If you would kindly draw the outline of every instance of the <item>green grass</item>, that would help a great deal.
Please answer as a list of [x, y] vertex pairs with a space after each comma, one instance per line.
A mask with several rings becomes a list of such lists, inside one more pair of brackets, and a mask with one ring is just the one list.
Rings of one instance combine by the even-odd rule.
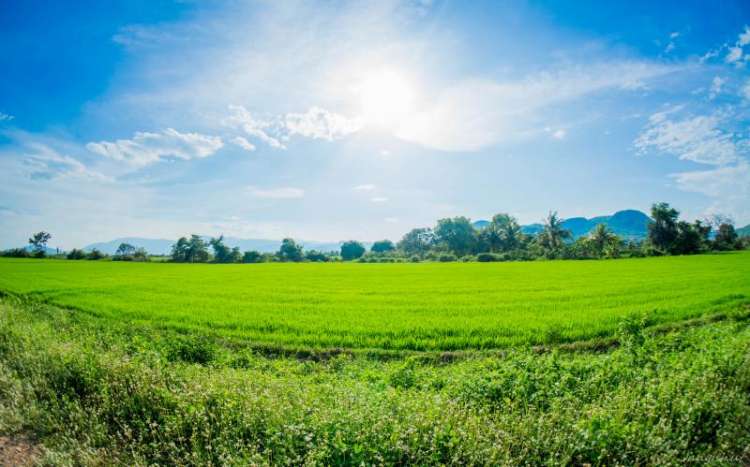
[[750, 300], [750, 251], [729, 254], [605, 261], [568, 261], [524, 263], [372, 264], [265, 264], [253, 265], [163, 264], [13, 259], [0, 259], [0, 291], [30, 296], [110, 320], [151, 323], [183, 332], [200, 332], [249, 342], [254, 345], [299, 348], [329, 348], [403, 350], [445, 350], [490, 349], [574, 341], [612, 336], [622, 316], [649, 311], [653, 323], [673, 322], [735, 307]]
[[220, 339], [200, 338], [142, 324], [102, 320], [82, 313], [22, 299], [0, 298], [0, 435], [29, 431], [43, 444], [41, 465], [629, 465], [746, 465], [750, 458], [750, 309], [736, 309], [722, 320], [662, 334], [643, 328], [638, 320], [622, 323], [617, 335], [620, 346], [601, 353], [535, 353], [529, 349], [508, 350], [499, 356], [477, 353], [446, 364], [425, 355], [384, 361], [343, 354], [323, 362], [261, 356], [249, 349]]

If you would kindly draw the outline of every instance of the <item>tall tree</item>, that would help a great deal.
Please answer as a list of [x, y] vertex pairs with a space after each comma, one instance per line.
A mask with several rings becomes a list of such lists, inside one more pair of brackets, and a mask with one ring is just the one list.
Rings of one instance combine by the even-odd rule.
[[622, 244], [622, 241], [619, 237], [609, 230], [606, 224], [600, 222], [589, 234], [588, 239], [597, 255], [601, 260], [607, 253], [607, 256], [619, 256], [619, 248]]
[[116, 251], [116, 255], [127, 255], [134, 254], [136, 250], [136, 248], [132, 245], [128, 243], [121, 243], [118, 247]]
[[399, 242], [397, 247], [405, 252], [406, 255], [416, 255], [421, 259], [423, 259], [425, 254], [429, 251], [433, 244], [435, 237], [433, 231], [428, 228], [415, 228], [405, 234]]
[[520, 247], [524, 236], [518, 223], [516, 218], [506, 213], [500, 213], [493, 216], [492, 224], [497, 224], [500, 235], [500, 243], [503, 251], [510, 251]]
[[679, 211], [673, 208], [667, 203], [662, 202], [653, 204], [651, 210], [651, 217], [653, 221], [649, 222], [647, 226], [648, 230], [648, 240], [652, 247], [659, 252], [664, 253], [675, 253], [675, 244], [678, 234], [677, 221], [679, 217]]
[[384, 253], [393, 251], [395, 248], [394, 243], [389, 240], [380, 240], [374, 242], [370, 250], [375, 253]]
[[341, 255], [343, 260], [348, 261], [352, 260], [357, 259], [363, 256], [366, 250], [364, 246], [359, 242], [354, 240], [350, 240], [343, 243], [341, 247]]
[[51, 234], [44, 231], [42, 231], [32, 235], [32, 236], [28, 241], [30, 245], [32, 245], [35, 252], [37, 256], [44, 256], [46, 249], [47, 242], [51, 239]]
[[290, 262], [298, 262], [302, 261], [303, 257], [303, 252], [302, 247], [295, 242], [293, 238], [286, 238], [282, 240], [282, 242], [278, 255], [281, 261]]
[[456, 256], [461, 257], [471, 252], [475, 245], [477, 232], [472, 225], [470, 219], [462, 216], [459, 217], [439, 219], [434, 230], [435, 237], [438, 242], [446, 245], [450, 251], [454, 253]]
[[239, 247], [230, 248], [230, 247], [223, 243], [224, 236], [222, 235], [217, 238], [210, 238], [209, 243], [214, 252], [215, 261], [221, 263], [228, 263], [239, 262], [241, 258], [240, 250]]
[[737, 246], [738, 236], [733, 224], [728, 222], [724, 222], [719, 225], [714, 240], [714, 248], [718, 250], [729, 250], [736, 249]]
[[542, 241], [552, 250], [558, 250], [563, 244], [565, 240], [572, 238], [572, 232], [564, 228], [563, 225], [564, 219], [560, 218], [557, 212], [550, 212], [548, 216], [544, 221], [543, 226], [543, 230], [540, 236]]
[[490, 253], [494, 253], [501, 248], [502, 240], [502, 232], [500, 227], [496, 223], [492, 222], [478, 232], [478, 238], [480, 243], [485, 251], [489, 251]]
[[186, 262], [205, 262], [208, 260], [209, 256], [206, 243], [201, 237], [202, 236], [193, 233], [188, 241], [188, 248], [186, 254]]

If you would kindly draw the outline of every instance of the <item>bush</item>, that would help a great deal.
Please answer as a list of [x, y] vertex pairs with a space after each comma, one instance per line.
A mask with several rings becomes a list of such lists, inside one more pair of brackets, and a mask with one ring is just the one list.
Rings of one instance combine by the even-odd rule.
[[86, 259], [86, 254], [83, 250], [77, 249], [72, 249], [67, 255], [67, 259], [72, 260], [82, 260]]
[[244, 254], [242, 258], [242, 262], [245, 263], [260, 263], [262, 260], [262, 256], [260, 252], [250, 250], [252, 251], [248, 251], [244, 252]]
[[101, 260], [106, 258], [106, 255], [99, 250], [97, 249], [93, 249], [88, 253], [87, 258], [89, 260]]
[[26, 258], [30, 256], [29, 252], [25, 249], [21, 248], [16, 248], [14, 249], [4, 250], [1, 256], [3, 257]]
[[410, 258], [410, 261], [413, 263], [419, 263], [421, 261], [419, 257], [415, 255]]
[[491, 253], [479, 253], [475, 259], [479, 262], [494, 262], [499, 261], [499, 259], [495, 254]]
[[457, 260], [456, 256], [452, 254], [441, 254], [439, 257], [439, 262], [453, 262]]

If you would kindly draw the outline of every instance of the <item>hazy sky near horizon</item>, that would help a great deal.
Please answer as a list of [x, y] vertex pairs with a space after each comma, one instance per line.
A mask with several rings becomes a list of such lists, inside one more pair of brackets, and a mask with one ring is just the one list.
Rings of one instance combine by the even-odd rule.
[[303, 240], [398, 239], [411, 227], [432, 226], [437, 218], [458, 215], [484, 220], [499, 212], [510, 212], [523, 223], [538, 222], [551, 209], [565, 217], [606, 215], [622, 209], [648, 210], [652, 202], [668, 201], [690, 219], [713, 213], [731, 214], [739, 225], [750, 223], [750, 9], [747, 1], [640, 1], [609, 4], [591, 1], [374, 1], [370, 2], [126, 0], [59, 2], [29, 1], [0, 4], [0, 249], [24, 245], [31, 232], [45, 229], [54, 235], [50, 245], [68, 248], [125, 236], [172, 238], [192, 233], [250, 238], [292, 237]]

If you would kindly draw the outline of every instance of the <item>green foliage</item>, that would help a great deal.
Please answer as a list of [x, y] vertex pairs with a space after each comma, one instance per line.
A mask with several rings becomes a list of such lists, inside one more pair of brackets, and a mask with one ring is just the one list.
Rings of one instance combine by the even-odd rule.
[[311, 250], [305, 253], [305, 260], [312, 262], [327, 262], [331, 259], [328, 254], [315, 250]]
[[303, 251], [301, 246], [296, 243], [293, 239], [289, 238], [282, 239], [282, 242], [278, 255], [281, 261], [286, 262], [298, 262], [302, 261], [303, 257]]
[[51, 238], [51, 234], [43, 231], [31, 235], [33, 236], [28, 239], [28, 243], [33, 247], [36, 257], [44, 257], [47, 243]]
[[647, 224], [650, 245], [658, 252], [671, 254], [674, 249], [674, 244], [678, 235], [677, 221], [679, 217], [679, 212], [673, 208], [667, 203], [656, 203], [652, 205], [651, 214], [653, 221]]
[[403, 350], [440, 350], [482, 349], [544, 344], [546, 329], [557, 328], [562, 342], [613, 337], [619, 318], [635, 310], [656, 310], [651, 318], [658, 324], [696, 317], [748, 301], [750, 294], [750, 252], [741, 251], [724, 254], [600, 261], [385, 264], [331, 263], [267, 264], [262, 267], [241, 267], [217, 264], [210, 267], [193, 267], [185, 264], [45, 261], [0, 259], [0, 292], [30, 294], [59, 305], [118, 320], [148, 320], [168, 329], [202, 332], [255, 343], [259, 346]]
[[341, 256], [344, 261], [348, 261], [355, 260], [361, 258], [365, 254], [366, 250], [364, 246], [359, 242], [354, 240], [350, 240], [344, 242], [341, 247]]
[[544, 222], [542, 232], [539, 236], [539, 242], [543, 245], [551, 250], [553, 254], [557, 254], [558, 250], [564, 247], [564, 242], [567, 240], [572, 239], [572, 233], [563, 227], [564, 219], [560, 218], [557, 212], [550, 212], [547, 218]]
[[72, 249], [67, 255], [67, 259], [72, 260], [82, 260], [86, 259], [87, 256], [85, 251], [78, 249]]
[[219, 263], [238, 263], [242, 258], [239, 247], [230, 248], [230, 247], [223, 243], [224, 236], [222, 235], [217, 238], [210, 238], [209, 243], [214, 252], [214, 260]]
[[96, 261], [101, 260], [106, 258], [106, 255], [99, 250], [95, 248], [94, 248], [86, 255], [86, 259], [93, 261]]
[[258, 263], [262, 262], [263, 257], [261, 253], [257, 251], [251, 250], [252, 251], [247, 251], [243, 253], [242, 262], [245, 263]]
[[21, 248], [16, 248], [14, 249], [3, 250], [0, 256], [8, 258], [26, 258], [30, 256], [29, 252], [25, 249]]
[[32, 427], [44, 446], [40, 465], [714, 465], [746, 464], [750, 442], [750, 333], [746, 313], [733, 320], [702, 325], [665, 334], [647, 332], [650, 320], [636, 314], [617, 325], [621, 346], [597, 353], [554, 351], [538, 354], [528, 349], [509, 350], [501, 356], [442, 354], [438, 360], [423, 354], [381, 361], [331, 350], [322, 361], [264, 357], [243, 347], [193, 333], [179, 334], [112, 318], [101, 318], [28, 302], [11, 304], [7, 300], [0, 303], [0, 430], [5, 434]]
[[190, 263], [195, 262], [205, 262], [209, 260], [209, 255], [205, 241], [201, 237], [200, 235], [192, 234], [189, 239], [182, 237], [172, 246], [172, 260], [176, 262], [186, 262]]
[[739, 236], [735, 230], [734, 225], [727, 222], [719, 224], [713, 245], [715, 250], [725, 251], [738, 249], [742, 246], [738, 244]]
[[439, 219], [434, 230], [435, 240], [438, 244], [442, 244], [444, 246], [455, 255], [460, 257], [472, 252], [476, 244], [477, 238], [477, 233], [471, 223], [470, 219], [465, 217], [449, 218]]
[[428, 228], [416, 228], [406, 233], [398, 244], [398, 248], [402, 250], [408, 256], [416, 256], [420, 259], [423, 259], [425, 254], [429, 251], [435, 239], [433, 231]]
[[492, 253], [481, 253], [477, 255], [476, 260], [479, 262], [495, 262], [500, 261], [500, 256]]
[[387, 253], [395, 251], [395, 245], [389, 240], [380, 240], [374, 242], [370, 250], [375, 253]]

